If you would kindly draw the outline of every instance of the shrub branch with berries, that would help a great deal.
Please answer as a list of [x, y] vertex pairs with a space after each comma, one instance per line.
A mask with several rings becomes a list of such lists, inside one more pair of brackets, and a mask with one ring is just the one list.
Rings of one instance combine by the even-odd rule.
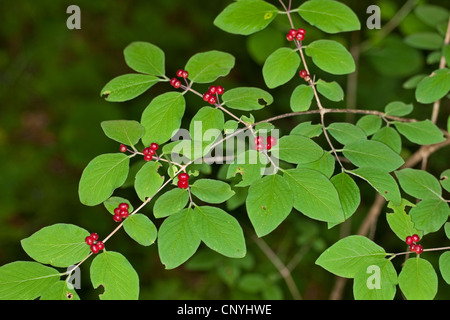
[[[177, 74], [167, 75], [164, 50], [149, 42], [132, 42], [124, 51], [125, 62], [135, 72], [113, 78], [101, 91], [102, 97], [111, 102], [126, 102], [142, 94], [158, 83], [167, 86], [167, 91], [152, 98], [139, 120], [113, 120], [100, 123], [105, 135], [118, 143], [117, 150], [96, 157], [88, 163], [81, 176], [78, 190], [80, 202], [87, 206], [103, 205], [112, 218], [111, 232], [103, 237], [75, 225], [57, 224], [42, 229], [22, 241], [22, 247], [34, 261], [17, 261], [0, 267], [0, 298], [24, 299], [46, 298], [54, 286], [77, 297], [75, 290], [67, 287], [67, 281], [76, 268], [93, 256], [90, 272], [93, 287], [104, 286], [105, 292], [100, 299], [137, 299], [139, 295], [139, 276], [125, 256], [107, 245], [108, 240], [123, 228], [130, 237], [144, 247], [156, 243], [160, 261], [168, 269], [178, 268], [194, 255], [201, 244], [228, 258], [246, 257], [248, 239], [244, 234], [241, 220], [221, 205], [233, 200], [236, 207], [245, 207], [256, 241], [265, 252], [271, 252], [263, 238], [283, 224], [289, 215], [303, 215], [312, 221], [333, 229], [360, 212], [362, 184], [372, 189], [377, 199], [357, 233], [337, 240], [316, 259], [314, 268], [321, 267], [343, 279], [353, 279], [355, 299], [393, 299], [399, 290], [408, 299], [434, 299], [438, 286], [437, 268], [445, 282], [450, 283], [450, 247], [431, 248], [427, 246], [427, 234], [438, 232], [450, 235], [448, 199], [444, 198], [443, 189], [450, 192], [450, 168], [438, 178], [426, 171], [426, 160], [436, 151], [450, 144], [449, 128], [438, 128], [439, 103], [449, 92], [450, 72], [446, 67], [444, 54], [432, 76], [423, 78], [415, 87], [417, 103], [434, 103], [432, 119], [420, 120], [407, 117], [413, 110], [413, 105], [398, 101], [387, 104], [382, 111], [346, 108], [343, 90], [334, 77], [353, 74], [357, 66], [348, 49], [336, 40], [312, 38], [309, 31], [314, 27], [327, 34], [360, 30], [361, 26], [357, 17], [349, 7], [337, 1], [325, 0], [306, 1], [294, 9], [291, 1], [279, 0], [280, 8], [261, 0], [244, 0], [230, 3], [214, 20], [214, 25], [228, 33], [247, 36], [262, 31], [277, 17], [287, 19], [289, 26], [284, 32], [286, 42], [267, 56], [262, 67], [262, 75], [267, 88], [247, 87], [225, 88], [220, 85], [220, 78], [229, 75], [235, 65], [235, 57], [230, 53], [214, 50], [196, 54], [189, 58], [183, 68], [172, 66]], [[289, 101], [292, 111], [257, 121], [251, 112], [286, 101], [272, 95], [270, 90], [289, 84], [295, 84]], [[382, 235], [410, 248], [406, 252], [389, 253], [368, 235], [382, 211], [392, 233]], [[223, 146], [241, 134], [248, 134], [244, 150], [232, 147], [220, 158], [210, 155], [214, 147]], [[275, 264], [294, 299], [301, 296], [287, 268], [281, 268], [279, 260]], [[186, 107], [196, 112], [187, 129], [190, 139], [173, 139], [180, 130]], [[129, 180], [138, 200], [117, 197], [114, 192]], [[276, 122], [287, 118], [295, 119], [296, 127], [279, 137]], [[367, 284], [372, 269], [381, 270], [379, 290], [372, 290]], [[356, 122], [328, 122], [330, 114], [354, 114]], [[405, 139], [418, 148], [409, 158], [403, 152]], [[220, 167], [222, 173], [215, 177], [197, 163]], [[185, 105], [188, 93], [198, 97], [196, 105]], [[406, 255], [406, 262], [399, 267], [392, 263], [400, 255]], [[300, 15], [305, 25], [295, 25], [293, 15]], [[432, 254], [439, 255], [439, 266], [430, 263]], [[256, 154], [257, 162], [238, 161]], [[207, 161], [227, 158], [232, 158], [227, 164]], [[342, 104], [340, 108], [327, 108], [329, 101]], [[219, 132], [217, 136], [205, 138], [210, 129]], [[314, 121], [304, 121], [302, 116], [316, 117]], [[55, 268], [69, 268], [61, 273]], [[446, 28], [447, 45], [450, 31]], [[423, 160], [422, 168], [414, 168]]]

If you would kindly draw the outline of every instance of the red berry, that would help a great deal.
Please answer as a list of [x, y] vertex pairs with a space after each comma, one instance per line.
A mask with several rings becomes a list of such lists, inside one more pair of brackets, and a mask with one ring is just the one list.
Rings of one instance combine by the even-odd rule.
[[261, 136], [256, 137], [254, 140], [254, 144], [256, 145], [265, 143], [264, 142], [264, 138]]
[[211, 96], [208, 101], [211, 105], [215, 104], [216, 102], [216, 98], [213, 96]]
[[120, 214], [114, 214], [113, 216], [113, 220], [117, 222], [120, 222], [122, 220], [122, 216], [121, 218]]
[[99, 251], [104, 249], [104, 247], [105, 247], [103, 242], [102, 241], [98, 241], [96, 244], [97, 247]]
[[261, 151], [264, 150], [265, 146], [264, 144], [256, 144], [255, 147], [257, 151]]
[[411, 244], [410, 247], [410, 251], [413, 251], [414, 253], [416, 245], [415, 244]]
[[407, 236], [405, 240], [406, 244], [410, 245], [413, 244], [413, 240], [411, 236]]
[[178, 180], [178, 184], [177, 182], [178, 187], [182, 189], [186, 189], [188, 186], [188, 181], [184, 180]]
[[152, 155], [148, 154], [144, 155], [144, 160], [147, 161], [151, 161], [152, 159]]
[[119, 214], [122, 219], [124, 219], [128, 217], [129, 215], [129, 214], [128, 210], [121, 210]]
[[203, 94], [203, 100], [205, 101], [209, 101], [209, 100], [211, 96], [212, 95], [208, 92], [207, 92]]
[[145, 155], [149, 154], [151, 149], [148, 147], [143, 149], [143, 154]]
[[189, 177], [190, 176], [186, 173], [180, 173], [178, 176], [178, 178], [179, 180], [188, 181]]
[[90, 237], [95, 241], [99, 239], [99, 237], [97, 233], [91, 233]]
[[288, 35], [292, 35], [290, 36], [295, 37], [296, 33], [297, 35], [297, 30], [295, 29], [290, 29]]
[[306, 70], [302, 70], [299, 72], [299, 76], [302, 78], [305, 78], [308, 74]]
[[127, 149], [126, 145], [122, 144], [120, 146], [120, 152], [124, 152], [123, 153], [127, 151]]
[[188, 78], [189, 75], [187, 71], [184, 70], [182, 74], [182, 78], [186, 78], [184, 79]]
[[93, 244], [92, 246], [91, 244], [91, 249], [92, 253], [97, 254], [99, 252], [99, 248], [98, 248], [97, 244]]
[[118, 207], [114, 209], [114, 213], [115, 215], [119, 215], [120, 214], [120, 210], [122, 210]]
[[412, 241], [415, 243], [419, 242], [420, 241], [420, 237], [416, 234], [415, 233], [412, 237]]
[[223, 87], [219, 85], [220, 86], [216, 86], [216, 93], [220, 95], [222, 95], [224, 93], [224, 89]]
[[176, 80], [173, 85], [174, 88], [180, 88], [181, 86], [181, 82], [178, 80]]
[[175, 83], [177, 81], [178, 81], [176, 78], [171, 78], [170, 83], [173, 87]]
[[295, 37], [298, 41], [303, 41], [305, 36], [303, 36], [305, 35], [301, 33], [297, 33]]
[[289, 34], [288, 35], [287, 33], [286, 38], [288, 41], [293, 41], [294, 37], [293, 35]]
[[277, 141], [277, 139], [275, 137], [269, 136], [267, 138], [267, 143], [273, 145], [273, 146], [276, 145]]
[[414, 250], [417, 254], [421, 254], [423, 252], [423, 248], [422, 245], [418, 244], [415, 246], [415, 250]]
[[209, 89], [209, 93], [211, 94], [215, 94], [217, 89], [216, 86], [210, 86]]
[[266, 145], [266, 149], [269, 150], [270, 150], [272, 145], [270, 144], [272, 143], [267, 143]]
[[153, 143], [150, 145], [150, 149], [155, 151], [158, 150], [159, 146], [157, 143]]
[[120, 210], [127, 210], [129, 209], [129, 205], [126, 203], [120, 203], [118, 207]]
[[87, 236], [85, 239], [86, 244], [91, 245], [94, 243], [94, 239], [90, 236]]
[[183, 69], [179, 69], [176, 74], [178, 78], [179, 77], [182, 77], [183, 75], [184, 70]]
[[297, 33], [305, 35], [306, 32], [305, 29], [301, 28], [299, 28], [296, 30], [296, 34]]

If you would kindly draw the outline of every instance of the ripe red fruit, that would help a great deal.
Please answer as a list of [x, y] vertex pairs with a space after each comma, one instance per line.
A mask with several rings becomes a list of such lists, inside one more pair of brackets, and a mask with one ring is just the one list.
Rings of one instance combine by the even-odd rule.
[[301, 33], [297, 33], [295, 37], [298, 41], [303, 41], [305, 36], [303, 36], [305, 35]]
[[121, 218], [120, 214], [114, 214], [113, 216], [113, 220], [117, 222], [120, 222], [122, 220], [122, 216]]
[[293, 35], [289, 34], [288, 35], [287, 33], [286, 38], [288, 41], [293, 41], [294, 37]]
[[101, 241], [97, 241], [96, 245], [99, 251], [104, 249], [104, 247], [105, 247], [103, 242]]
[[129, 205], [126, 203], [120, 203], [118, 207], [120, 210], [127, 210], [129, 209]]
[[173, 85], [174, 88], [180, 88], [181, 86], [181, 82], [178, 80], [176, 80]]
[[87, 236], [85, 239], [86, 244], [91, 245], [94, 243], [94, 239], [90, 236]]
[[93, 244], [92, 246], [91, 244], [91, 249], [92, 253], [97, 254], [99, 252], [99, 248], [97, 244]]
[[410, 251], [413, 251], [414, 253], [416, 245], [415, 244], [411, 244], [410, 247]]
[[151, 143], [150, 148], [150, 149], [155, 151], [158, 150], [159, 146], [157, 143]]
[[215, 86], [210, 86], [209, 89], [209, 93], [211, 94], [215, 94], [217, 90], [217, 87]]
[[186, 77], [187, 79], [189, 75], [187, 71], [183, 70], [182, 76], [181, 77], [186, 79]]
[[255, 148], [257, 151], [261, 151], [265, 149], [263, 148], [267, 147], [263, 144], [257, 144], [256, 143]]
[[207, 92], [203, 94], [203, 100], [205, 101], [209, 101], [209, 100], [211, 96], [212, 95], [208, 92]]
[[94, 241], [98, 240], [99, 238], [98, 234], [96, 233], [91, 233], [90, 236]]
[[183, 75], [184, 70], [183, 69], [179, 69], [176, 74], [178, 78], [179, 77], [182, 77]]
[[124, 152], [123, 153], [127, 151], [127, 149], [126, 145], [122, 144], [120, 146], [120, 152]]
[[216, 86], [216, 93], [220, 95], [222, 95], [224, 93], [224, 89], [223, 87], [219, 85], [220, 86]]
[[272, 145], [272, 146], [276, 145], [277, 141], [277, 139], [275, 137], [269, 136], [267, 138], [267, 143]]
[[406, 244], [410, 245], [413, 244], [413, 240], [411, 236], [407, 236], [405, 240]]
[[421, 254], [423, 252], [423, 248], [422, 245], [418, 244], [414, 246], [416, 247], [415, 248], [414, 250], [417, 254]]
[[296, 35], [298, 31], [295, 29], [290, 29], [288, 35], [292, 35], [290, 36], [295, 37], [295, 35]]
[[152, 155], [148, 154], [145, 154], [144, 156], [144, 160], [147, 161], [151, 161], [152, 159]]
[[178, 176], [178, 178], [179, 180], [188, 181], [189, 177], [190, 176], [186, 173], [180, 173]]
[[124, 219], [128, 217], [129, 215], [129, 214], [128, 210], [121, 210], [119, 214], [122, 219]]
[[265, 147], [266, 147], [267, 150], [270, 150], [272, 146], [271, 143], [267, 143]]
[[188, 186], [188, 181], [184, 180], [178, 180], [178, 184], [177, 182], [178, 187], [182, 189], [186, 189]]
[[297, 34], [301, 34], [305, 35], [306, 32], [305, 29], [301, 28], [298, 28], [296, 31]]
[[415, 233], [412, 237], [412, 241], [415, 243], [419, 242], [420, 241], [420, 237], [416, 234]]
[[213, 96], [211, 96], [208, 101], [211, 105], [215, 104], [216, 102], [216, 98]]
[[262, 144], [263, 144], [264, 140], [265, 139], [261, 136], [259, 136], [254, 139], [254, 143], [255, 145]]
[[302, 78], [305, 78], [308, 74], [306, 70], [302, 70], [299, 72], [299, 76]]

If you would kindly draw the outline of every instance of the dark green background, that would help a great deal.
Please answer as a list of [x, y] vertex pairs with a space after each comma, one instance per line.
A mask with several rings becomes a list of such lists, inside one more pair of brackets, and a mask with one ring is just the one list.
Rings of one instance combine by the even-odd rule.
[[[100, 126], [101, 121], [112, 119], [140, 119], [141, 113], [153, 97], [172, 88], [166, 83], [158, 84], [141, 97], [127, 103], [109, 103], [100, 98], [100, 90], [113, 77], [130, 72], [123, 59], [123, 49], [132, 41], [149, 41], [165, 51], [167, 76], [171, 77], [195, 53], [214, 49], [228, 52], [236, 56], [236, 66], [228, 77], [217, 81], [227, 89], [238, 86], [254, 86], [267, 89], [262, 78], [261, 59], [279, 46], [289, 46], [284, 37], [287, 27], [285, 14], [277, 17], [263, 42], [256, 40], [260, 48], [249, 50], [247, 37], [228, 34], [213, 26], [213, 20], [230, 1], [171, 0], [151, 1], [58, 1], [50, 0], [28, 1], [0, 1], [0, 265], [19, 260], [30, 260], [20, 246], [20, 241], [42, 227], [57, 223], [73, 223], [105, 237], [116, 225], [102, 206], [86, 207], [79, 202], [77, 188], [82, 170], [92, 158], [102, 153], [118, 151], [118, 145], [104, 136]], [[123, 253], [138, 271], [141, 283], [140, 299], [173, 299], [292, 298], [277, 271], [252, 240], [253, 231], [244, 210], [240, 208], [231, 212], [243, 225], [249, 253], [247, 258], [239, 260], [225, 259], [202, 247], [191, 262], [168, 272], [159, 261], [156, 246], [142, 247], [135, 243], [121, 230], [107, 244], [108, 249]], [[370, 187], [360, 184], [363, 198], [360, 208], [345, 229], [335, 228], [327, 230], [326, 225], [309, 220], [295, 213], [265, 240], [285, 262], [300, 252], [301, 259], [292, 273], [304, 299], [327, 299], [334, 285], [334, 277], [313, 263], [320, 253], [347, 232], [355, 233], [375, 197]], [[430, 118], [432, 106], [415, 103], [413, 90], [403, 90], [402, 83], [410, 76], [420, 73], [429, 73], [437, 67], [426, 63], [428, 52], [413, 49], [414, 63], [397, 63], [398, 69], [390, 67], [391, 57], [374, 59], [381, 51], [370, 49], [362, 53], [358, 69], [357, 108], [382, 110], [389, 101], [398, 100], [414, 104], [416, 108], [412, 116], [418, 119]], [[365, 27], [367, 1], [345, 1], [358, 15], [362, 24], [361, 34], [325, 35], [306, 25], [308, 42], [323, 37], [340, 41], [347, 46], [372, 38], [377, 33]], [[289, 95], [301, 79], [296, 78], [283, 87], [270, 91], [275, 97], [274, 105], [253, 114], [258, 120], [289, 111]], [[389, 229], [382, 213], [375, 234], [375, 241], [389, 252], [404, 252], [404, 246]], [[406, 35], [430, 28], [411, 13], [389, 38], [397, 44]], [[429, 171], [437, 176], [449, 166], [449, 148], [433, 154], [428, 163]], [[81, 267], [82, 289], [78, 291], [82, 299], [95, 298], [103, 289], [93, 290], [88, 277], [90, 260]], [[76, 3], [81, 9], [81, 30], [66, 29], [67, 7]], [[380, 1], [383, 26], [405, 1]], [[449, 241], [441, 231], [426, 237], [425, 247], [447, 246]], [[288, 118], [275, 124], [285, 133], [302, 120], [319, 121], [316, 117]], [[186, 123], [203, 104], [196, 96], [188, 95], [188, 105], [185, 118]], [[253, 291], [261, 279], [276, 286], [270, 296]], [[346, 76], [333, 77], [312, 68], [312, 72], [328, 81], [335, 80], [346, 90]], [[438, 272], [440, 285], [437, 299], [449, 299], [450, 291]], [[449, 114], [449, 102], [444, 99], [438, 125], [444, 127]], [[137, 198], [132, 188], [118, 193], [137, 203]], [[438, 252], [424, 255], [437, 268]], [[350, 280], [344, 293], [344, 299], [353, 299]], [[344, 116], [332, 115], [326, 121], [344, 121]], [[404, 143], [405, 155], [418, 147]], [[403, 257], [395, 258], [399, 270]], [[151, 205], [143, 211], [151, 217]], [[429, 1], [445, 6], [446, 1]], [[326, 106], [346, 107], [343, 103]], [[383, 48], [385, 40], [376, 45]], [[297, 7], [301, 1], [292, 1]]]

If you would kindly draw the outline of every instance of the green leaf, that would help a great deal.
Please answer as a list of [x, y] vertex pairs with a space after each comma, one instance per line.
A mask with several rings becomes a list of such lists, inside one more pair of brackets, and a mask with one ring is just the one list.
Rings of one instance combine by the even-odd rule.
[[218, 109], [210, 107], [201, 107], [197, 112], [192, 118], [190, 124], [189, 130], [191, 135], [191, 140], [203, 141], [207, 143], [211, 143], [215, 141], [217, 136], [220, 134], [223, 129], [224, 125], [224, 115], [222, 111]]
[[265, 82], [268, 87], [272, 89], [282, 85], [286, 83], [292, 79], [295, 75], [300, 65], [301, 61], [299, 56], [296, 51], [290, 48], [282, 47], [273, 52], [266, 60], [263, 66], [262, 71], [263, 77]]
[[91, 281], [95, 289], [101, 285], [104, 287], [104, 293], [100, 294], [99, 296], [101, 300], [137, 300], [139, 297], [139, 278], [137, 273], [127, 259], [121, 253], [110, 251], [104, 251], [97, 255], [92, 262], [90, 268]]
[[42, 265], [36, 262], [22, 261], [11, 262], [0, 267], [0, 300], [33, 300], [42, 295], [59, 281], [61, 276], [58, 271], [50, 267]]
[[395, 172], [400, 184], [401, 188], [408, 194], [416, 198], [421, 199], [441, 199], [442, 191], [439, 181], [434, 176], [427, 172], [419, 169], [406, 168]]
[[421, 103], [425, 104], [432, 103], [442, 98], [447, 95], [450, 89], [450, 69], [444, 68], [435, 71], [430, 75], [421, 80], [417, 86], [415, 93], [416, 100]]
[[316, 137], [321, 135], [323, 131], [322, 126], [321, 124], [312, 124], [311, 121], [306, 121], [308, 122], [303, 122], [299, 124], [291, 130], [290, 135], [299, 135], [304, 136], [310, 138]]
[[338, 223], [343, 222], [345, 218], [338, 192], [330, 180], [318, 171], [307, 169], [300, 168], [296, 169], [289, 169], [284, 172], [284, 177], [291, 189], [294, 197], [294, 208], [312, 219], [333, 223]]
[[85, 238], [90, 234], [87, 230], [71, 224], [54, 224], [54, 225], [42, 228], [29, 237], [21, 240], [21, 244], [26, 253], [32, 258], [37, 261], [44, 264], [49, 264], [56, 267], [67, 267], [75, 264], [87, 257], [90, 252], [90, 247], [85, 242]]
[[316, 40], [307, 46], [305, 51], [307, 55], [311, 57], [315, 65], [324, 71], [333, 74], [339, 75], [351, 73], [355, 71], [355, 64], [352, 55], [348, 52], [346, 48], [339, 43], [333, 40]]
[[312, 140], [303, 136], [297, 135], [288, 135], [280, 138], [275, 146], [272, 147], [271, 151], [273, 155], [281, 160], [286, 161], [292, 163], [307, 163], [315, 161], [321, 158], [324, 152], [322, 148], [316, 143]]
[[383, 169], [375, 168], [366, 168], [362, 167], [348, 172], [366, 181], [382, 196], [388, 201], [392, 201], [393, 203], [397, 205], [401, 203], [401, 194], [397, 183], [393, 177]]
[[445, 140], [443, 134], [440, 130], [434, 123], [427, 119], [427, 120], [415, 122], [402, 122], [394, 121], [394, 124], [397, 130], [410, 141], [422, 145], [433, 144], [441, 142]]
[[402, 87], [405, 89], [415, 89], [420, 81], [426, 77], [428, 75], [426, 74], [419, 74], [411, 77], [403, 83]]
[[343, 90], [339, 84], [335, 81], [331, 82], [326, 82], [320, 79], [316, 82], [316, 86], [319, 93], [329, 100], [337, 102], [342, 101], [344, 98], [344, 94]]
[[364, 115], [366, 116], [362, 116], [357, 122], [356, 125], [362, 129], [365, 133], [368, 136], [372, 135], [378, 131], [381, 128], [382, 122], [381, 118], [375, 115]]
[[122, 102], [126, 101], [131, 100], [142, 94], [161, 80], [159, 78], [151, 75], [137, 74], [126, 74], [117, 77], [108, 82], [101, 90], [101, 96], [105, 98], [106, 101], [113, 102]]
[[351, 177], [347, 173], [343, 172], [332, 177], [330, 181], [336, 189], [338, 193], [340, 201], [344, 213], [345, 221], [354, 214], [358, 208], [361, 200], [359, 187]]
[[224, 202], [233, 196], [235, 192], [231, 190], [231, 188], [229, 184], [222, 181], [210, 179], [199, 179], [194, 182], [190, 187], [192, 194], [201, 200], [208, 203], [220, 203]]
[[445, 201], [438, 199], [427, 199], [419, 202], [415, 207], [411, 209], [410, 214], [416, 228], [423, 231], [425, 234], [435, 232], [439, 230], [445, 223], [448, 219], [450, 212], [449, 206]]
[[365, 268], [369, 265], [383, 263], [385, 259], [386, 254], [383, 248], [379, 246], [369, 239], [363, 236], [357, 235], [354, 235], [343, 238], [324, 251], [318, 258], [315, 263], [330, 272], [341, 277], [350, 278], [354, 277]]
[[404, 161], [400, 156], [387, 146], [381, 142], [369, 140], [362, 140], [345, 145], [343, 151], [344, 156], [348, 158], [355, 166], [362, 167], [378, 168], [389, 172], [395, 170], [405, 163]]
[[450, 169], [448, 169], [441, 173], [440, 178], [440, 182], [442, 186], [446, 191], [450, 192]]
[[432, 27], [436, 27], [442, 22], [446, 22], [449, 17], [449, 11], [444, 7], [435, 5], [427, 4], [421, 4], [415, 8], [414, 12], [419, 19], [426, 24]]
[[250, 185], [254, 182], [260, 179], [263, 173], [268, 161], [266, 157], [259, 152], [252, 150], [248, 150], [238, 155], [233, 163], [229, 165], [226, 178], [229, 179], [239, 173], [242, 177], [242, 180], [234, 186], [236, 187], [245, 187]]
[[114, 190], [122, 185], [125, 181], [128, 175], [129, 167], [129, 157], [124, 154], [118, 153], [112, 154], [103, 154], [91, 160], [82, 173], [79, 184], [78, 192], [81, 203], [90, 206], [94, 206], [103, 202], [111, 196]]
[[145, 133], [142, 138], [142, 142], [146, 147], [152, 143], [162, 144], [168, 141], [180, 127], [185, 110], [185, 100], [183, 95], [178, 92], [168, 92], [155, 97], [142, 113], [141, 124], [145, 129]]
[[337, 1], [325, 0], [316, 0], [312, 1], [306, 1], [298, 8], [298, 12], [301, 17], [310, 24], [325, 32], [333, 34], [335, 33], [360, 30], [361, 26], [357, 16], [349, 7], [344, 4]]
[[121, 203], [127, 203], [129, 207], [128, 211], [131, 213], [134, 210], [132, 205], [131, 202], [124, 198], [120, 197], [112, 197], [108, 199], [103, 203], [108, 212], [114, 215], [114, 209], [118, 207]]
[[353, 291], [355, 300], [393, 300], [396, 292], [396, 286], [398, 282], [397, 273], [391, 261], [385, 258], [384, 260], [361, 268], [361, 270], [354, 276]]
[[235, 2], [227, 6], [214, 20], [214, 25], [226, 32], [234, 34], [249, 35], [265, 28], [278, 14], [278, 9], [274, 6], [264, 1], [258, 0], [240, 0], [242, 1]]
[[219, 208], [207, 206], [197, 206], [194, 210], [194, 222], [198, 234], [201, 240], [211, 249], [227, 257], [234, 258], [243, 258], [246, 254], [246, 247], [245, 240], [242, 229], [238, 222], [235, 218]]
[[159, 198], [155, 201], [153, 209], [153, 213], [156, 218], [161, 218], [169, 216], [176, 213], [180, 211], [185, 207], [189, 200], [189, 194], [187, 189], [176, 188], [162, 194]]
[[158, 47], [150, 43], [137, 41], [130, 44], [124, 49], [124, 57], [126, 62], [129, 67], [138, 72], [152, 75], [161, 76], [165, 76], [165, 56], [163, 51]]
[[292, 93], [290, 100], [290, 106], [292, 110], [292, 111], [297, 112], [306, 111], [310, 108], [312, 100], [314, 96], [314, 91], [311, 86], [310, 86], [302, 84], [298, 86], [297, 86]]
[[266, 285], [266, 278], [262, 275], [258, 273], [249, 273], [251, 274], [247, 274], [243, 275], [240, 279], [240, 281], [238, 284], [238, 288], [243, 291], [250, 293], [256, 293], [262, 291]]
[[129, 146], [133, 146], [138, 143], [144, 134], [145, 130], [143, 126], [139, 122], [132, 120], [113, 120], [109, 121], [105, 121], [101, 122], [101, 126], [106, 136], [111, 139]]
[[162, 185], [164, 181], [164, 177], [160, 176], [158, 172], [158, 168], [162, 165], [161, 164], [153, 161], [145, 163], [136, 175], [135, 182], [135, 189], [138, 196], [140, 200], [144, 201], [148, 198], [154, 196]]
[[246, 46], [248, 52], [250, 56], [257, 64], [262, 65], [269, 55], [277, 49], [283, 46], [285, 42], [285, 37], [277, 28], [268, 27], [262, 30], [247, 37]]
[[306, 163], [301, 163], [297, 165], [297, 168], [305, 168], [315, 170], [321, 173], [327, 177], [327, 178], [331, 178], [334, 172], [336, 159], [335, 158], [332, 154], [328, 152], [324, 152], [321, 158], [315, 161]]
[[188, 61], [184, 69], [189, 72], [189, 78], [192, 82], [203, 83], [210, 83], [215, 81], [219, 77], [228, 75], [231, 70], [235, 64], [235, 58], [231, 54], [221, 51], [214, 50], [210, 51], [198, 53], [192, 56]]
[[449, 240], [450, 238], [450, 222], [446, 222], [448, 223], [445, 223], [444, 228], [445, 234]]
[[272, 175], [266, 176], [252, 184], [249, 189], [246, 203], [247, 213], [258, 237], [264, 236], [268, 234], [278, 227], [286, 218], [292, 210], [293, 202], [293, 195], [288, 183], [280, 176], [276, 174]]
[[444, 40], [442, 36], [435, 32], [419, 32], [410, 35], [405, 38], [405, 42], [409, 45], [415, 48], [419, 49], [432, 50], [436, 50], [441, 49], [444, 43]]
[[450, 251], [448, 251], [443, 253], [442, 253], [439, 258], [439, 267], [442, 277], [446, 282], [448, 284], [450, 284]]
[[366, 140], [367, 137], [364, 131], [359, 127], [350, 123], [340, 122], [334, 122], [327, 127], [327, 131], [340, 143], [344, 145], [359, 141], [360, 140]]
[[193, 210], [189, 208], [190, 209], [184, 209], [168, 217], [161, 225], [158, 232], [158, 249], [160, 258], [166, 269], [172, 269], [178, 267], [190, 258], [197, 250], [201, 242], [200, 238], [197, 232], [197, 227], [193, 221]]
[[225, 91], [222, 97], [223, 104], [230, 108], [239, 110], [248, 111], [259, 110], [273, 103], [273, 98], [271, 94], [261, 89], [253, 87], [240, 87]]
[[372, 136], [372, 140], [380, 142], [386, 145], [392, 149], [395, 152], [399, 154], [402, 150], [402, 142], [401, 137], [397, 131], [394, 128], [386, 126], [379, 130]]
[[399, 282], [399, 286], [406, 299], [411, 300], [433, 300], [436, 294], [438, 287], [438, 279], [435, 271], [431, 263], [424, 259], [418, 257], [416, 258], [410, 258], [406, 260], [400, 273], [398, 278]]
[[388, 103], [384, 108], [384, 113], [385, 111], [386, 115], [393, 116], [401, 117], [405, 116], [409, 114], [413, 111], [414, 105], [413, 107], [412, 103], [407, 104], [403, 102], [399, 101], [395, 101]]
[[146, 216], [142, 214], [134, 214], [126, 218], [123, 225], [125, 232], [134, 240], [138, 243], [144, 246], [149, 246], [154, 243], [157, 237], [157, 230], [155, 226], [151, 220]]
[[386, 219], [392, 231], [398, 236], [400, 240], [405, 241], [406, 237], [415, 234], [422, 234], [415, 227], [410, 215], [406, 213], [405, 207], [407, 206], [414, 207], [415, 205], [405, 199], [401, 199], [401, 204], [397, 205], [390, 202], [386, 205], [394, 211], [392, 212], [386, 212]]
[[69, 300], [80, 300], [79, 296], [73, 288], [73, 287], [69, 288], [67, 282], [62, 280], [55, 283], [42, 294], [39, 300], [62, 300], [60, 301]]

